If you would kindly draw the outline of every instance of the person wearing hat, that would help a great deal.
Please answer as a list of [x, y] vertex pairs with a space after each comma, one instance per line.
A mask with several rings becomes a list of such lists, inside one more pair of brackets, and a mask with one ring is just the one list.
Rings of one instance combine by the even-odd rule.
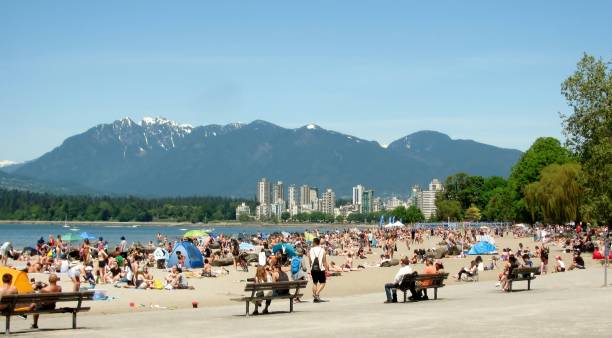
[[[401, 267], [395, 276], [393, 281], [391, 283], [387, 283], [384, 285], [387, 300], [383, 303], [397, 303], [397, 290], [404, 276], [408, 274], [412, 274], [414, 272], [410, 265], [410, 261], [408, 257], [403, 257], [401, 260]], [[413, 295], [412, 299], [417, 293], [413, 292], [414, 286], [410, 290]]]

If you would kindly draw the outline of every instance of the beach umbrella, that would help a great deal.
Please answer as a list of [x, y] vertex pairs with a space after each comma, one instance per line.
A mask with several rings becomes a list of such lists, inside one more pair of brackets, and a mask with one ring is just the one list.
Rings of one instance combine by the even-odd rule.
[[203, 230], [188, 230], [183, 236], [183, 237], [188, 238], [203, 237], [208, 236], [208, 232], [207, 232]]
[[239, 245], [239, 249], [242, 250], [251, 250], [255, 249], [255, 246], [253, 244], [246, 242], [241, 242]]
[[82, 239], [78, 236], [72, 233], [67, 233], [63, 235], [62, 236], [62, 241], [65, 242], [75, 242], [80, 240]]
[[89, 239], [91, 240], [96, 239], [96, 236], [91, 235], [86, 232], [83, 232], [78, 236], [82, 239]]
[[297, 255], [295, 247], [293, 245], [286, 243], [277, 243], [272, 249], [273, 253], [275, 253], [279, 251], [285, 252], [288, 256], [292, 257]]
[[282, 236], [286, 238], [290, 236], [290, 233], [288, 232], [282, 231], [281, 234], [284, 235]]

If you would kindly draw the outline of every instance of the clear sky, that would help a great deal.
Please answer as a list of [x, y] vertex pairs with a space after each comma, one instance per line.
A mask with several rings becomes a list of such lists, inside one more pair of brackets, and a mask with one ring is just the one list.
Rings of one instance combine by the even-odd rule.
[[194, 125], [267, 120], [285, 127], [297, 127], [313, 122], [321, 126], [385, 144], [422, 128], [444, 132], [455, 138], [467, 138], [499, 146], [524, 150], [539, 136], [562, 136], [558, 112], [568, 110], [560, 93], [560, 84], [573, 70], [583, 51], [608, 60], [612, 59], [612, 1], [293, 1], [8, 1], [0, 1], [0, 160], [31, 160], [59, 145], [64, 139], [100, 123], [108, 123], [127, 115], [138, 121], [144, 116], [159, 116]]

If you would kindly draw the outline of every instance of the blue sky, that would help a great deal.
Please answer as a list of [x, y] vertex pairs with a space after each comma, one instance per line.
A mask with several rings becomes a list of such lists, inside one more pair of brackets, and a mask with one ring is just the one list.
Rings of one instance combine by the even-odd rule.
[[573, 70], [583, 51], [608, 60], [612, 59], [612, 1], [514, 1], [510, 2], [468, 1], [411, 2], [407, 1], [310, 1], [306, 2], [270, 1], [99, 1], [1, 1], [0, 12], [0, 159], [25, 161], [39, 156], [60, 144], [66, 138], [94, 126], [127, 116], [139, 121], [144, 116], [159, 116], [194, 125], [267, 120], [285, 127], [297, 127], [311, 123], [385, 144], [415, 131], [429, 129], [444, 132], [455, 138], [467, 138], [500, 146], [524, 150], [539, 136], [561, 136], [559, 112], [568, 110], [560, 93], [560, 84]]

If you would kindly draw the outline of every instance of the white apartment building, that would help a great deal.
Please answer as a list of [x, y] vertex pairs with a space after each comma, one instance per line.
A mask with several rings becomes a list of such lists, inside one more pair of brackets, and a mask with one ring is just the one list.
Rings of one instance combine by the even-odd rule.
[[270, 183], [266, 178], [262, 178], [257, 184], [257, 202], [261, 205], [267, 205], [271, 203], [271, 187]]
[[245, 202], [242, 202], [241, 205], [237, 206], [236, 209], [236, 220], [239, 220], [240, 216], [245, 215], [249, 217], [250, 217], [251, 213], [250, 208]]
[[324, 213], [328, 214], [332, 214], [334, 213], [335, 203], [335, 194], [333, 190], [331, 189], [327, 189], [325, 193], [323, 193], [321, 200], [321, 208], [320, 210]]
[[417, 206], [421, 211], [426, 219], [430, 219], [437, 211], [435, 203], [436, 199], [436, 195], [438, 192], [443, 191], [443, 187], [438, 179], [433, 179], [429, 186], [429, 190], [419, 192], [417, 200]]

